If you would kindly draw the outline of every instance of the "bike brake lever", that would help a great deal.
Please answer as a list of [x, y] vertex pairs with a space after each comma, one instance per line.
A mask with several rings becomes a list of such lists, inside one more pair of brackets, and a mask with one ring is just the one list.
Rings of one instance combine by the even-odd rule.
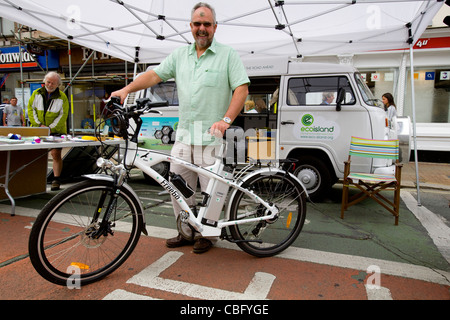
[[161, 111], [157, 110], [149, 110], [144, 113], [155, 113], [160, 115], [164, 115], [163, 114]]

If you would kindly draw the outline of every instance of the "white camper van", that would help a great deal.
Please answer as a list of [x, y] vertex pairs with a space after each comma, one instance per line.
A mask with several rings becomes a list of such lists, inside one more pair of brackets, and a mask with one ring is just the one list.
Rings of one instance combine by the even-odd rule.
[[[360, 73], [350, 65], [315, 63], [308, 63], [277, 58], [272, 60], [265, 59], [244, 61], [251, 81], [247, 103], [233, 125], [243, 128], [245, 133], [245, 157], [241, 157], [241, 163], [254, 158], [263, 161], [273, 161], [277, 159], [294, 158], [298, 160], [294, 173], [305, 186], [313, 199], [320, 199], [334, 183], [343, 177], [344, 163], [347, 159], [351, 135], [355, 136], [376, 139], [400, 138], [402, 162], [409, 161], [411, 124], [409, 118], [399, 118], [390, 123], [386, 120], [386, 114], [380, 101], [374, 98]], [[143, 148], [161, 149], [170, 150], [173, 143], [178, 120], [178, 102], [175, 82], [170, 81], [130, 95], [125, 103], [132, 104], [137, 98], [148, 97], [159, 100], [169, 100], [170, 107], [161, 109], [162, 115], [143, 116], [144, 122], [141, 131], [141, 140]], [[352, 165], [357, 165], [366, 172], [371, 172], [392, 169], [392, 164], [383, 160], [373, 161], [364, 159], [359, 162], [354, 161]], [[160, 171], [169, 171], [168, 166], [162, 166]]]

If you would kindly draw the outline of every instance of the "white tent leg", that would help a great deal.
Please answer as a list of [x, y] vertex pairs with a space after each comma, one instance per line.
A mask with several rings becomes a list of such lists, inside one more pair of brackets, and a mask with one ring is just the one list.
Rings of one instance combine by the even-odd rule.
[[410, 54], [411, 84], [411, 97], [412, 107], [413, 129], [414, 152], [415, 166], [416, 176], [417, 198], [417, 202], [418, 206], [421, 206], [420, 193], [419, 171], [418, 164], [417, 142], [416, 127], [416, 122], [415, 99], [414, 75], [413, 50], [413, 44], [410, 44]]
[[72, 76], [72, 72], [71, 53], [71, 43], [72, 42], [68, 41], [68, 48], [69, 68], [69, 75], [70, 81], [69, 86], [70, 104], [71, 110], [70, 108], [71, 126], [72, 136], [75, 136], [74, 127], [74, 114], [73, 95], [73, 89], [71, 85], [72, 80], [73, 80]]
[[23, 114], [25, 118], [26, 112], [27, 105], [26, 107], [25, 104], [25, 97], [24, 88], [23, 69], [23, 57], [22, 44], [21, 37], [22, 25], [20, 25], [19, 28], [18, 37], [19, 35], [19, 57], [20, 69], [20, 73], [21, 81], [20, 79], [21, 86], [22, 100], [21, 98], [22, 104]]
[[404, 116], [404, 112], [405, 88], [407, 80], [407, 55], [403, 54], [399, 70], [399, 74], [397, 84], [397, 91], [395, 96], [396, 98], [397, 115]]

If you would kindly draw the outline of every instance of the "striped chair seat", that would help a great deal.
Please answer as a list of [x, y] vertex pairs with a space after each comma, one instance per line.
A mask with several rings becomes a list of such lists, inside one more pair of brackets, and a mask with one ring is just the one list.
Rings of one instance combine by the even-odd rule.
[[375, 174], [363, 173], [350, 173], [347, 177], [357, 183], [358, 179], [369, 183], [388, 182], [393, 182], [397, 181], [397, 180], [394, 175]]

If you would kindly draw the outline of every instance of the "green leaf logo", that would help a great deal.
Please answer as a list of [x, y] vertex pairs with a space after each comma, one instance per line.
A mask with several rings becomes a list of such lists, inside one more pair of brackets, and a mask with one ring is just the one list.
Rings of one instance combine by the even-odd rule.
[[309, 114], [305, 114], [302, 118], [301, 121], [304, 126], [309, 126], [313, 124], [314, 120], [313, 116]]

